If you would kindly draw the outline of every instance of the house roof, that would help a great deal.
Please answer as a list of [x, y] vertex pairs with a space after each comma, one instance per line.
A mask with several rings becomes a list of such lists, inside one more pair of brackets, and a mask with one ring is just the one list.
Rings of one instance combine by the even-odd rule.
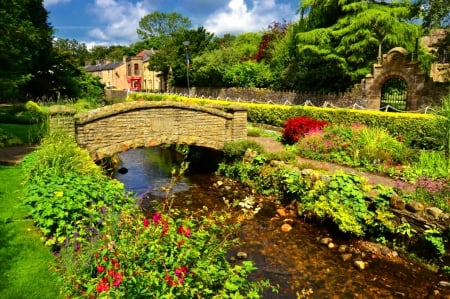
[[156, 51], [152, 49], [150, 50], [143, 50], [136, 55], [138, 57], [142, 57], [143, 59], [143, 61], [147, 61], [149, 58], [149, 56], [153, 55], [155, 52]]
[[103, 64], [91, 65], [85, 66], [85, 70], [88, 72], [96, 72], [106, 70], [111, 70], [115, 69], [123, 64], [123, 62], [108, 62], [110, 63]]

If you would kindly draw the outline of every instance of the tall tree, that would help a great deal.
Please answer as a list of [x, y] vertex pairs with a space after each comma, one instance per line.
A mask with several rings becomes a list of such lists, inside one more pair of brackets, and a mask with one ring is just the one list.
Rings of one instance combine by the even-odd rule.
[[165, 13], [156, 11], [145, 16], [139, 21], [139, 27], [137, 30], [138, 35], [140, 39], [145, 40], [150, 39], [154, 49], [159, 49], [166, 45], [168, 40], [172, 33], [188, 29], [191, 25], [191, 21], [186, 17], [174, 12], [170, 13]]
[[[187, 76], [186, 67], [195, 68], [192, 64], [192, 59], [205, 51], [209, 51], [213, 45], [212, 40], [213, 42], [214, 35], [206, 30], [203, 26], [196, 29], [186, 30], [180, 30], [171, 34], [170, 39], [167, 40], [167, 47], [162, 48], [150, 57], [149, 65], [151, 70], [160, 71], [168, 78], [170, 70], [172, 71], [170, 84], [174, 86], [186, 86]], [[189, 67], [186, 63], [186, 53], [189, 58]], [[187, 47], [183, 44], [186, 40], [190, 43]]]
[[10, 1], [0, 1], [0, 39], [0, 100], [17, 98], [21, 94], [27, 93], [26, 84], [38, 77], [40, 72], [46, 71], [43, 68], [47, 57], [52, 47], [52, 29], [47, 22], [47, 12], [43, 6], [42, 0], [12, 0]]

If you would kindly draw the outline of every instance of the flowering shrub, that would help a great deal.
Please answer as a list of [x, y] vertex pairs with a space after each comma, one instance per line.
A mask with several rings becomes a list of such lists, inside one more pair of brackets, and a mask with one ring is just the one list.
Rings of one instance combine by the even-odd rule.
[[439, 208], [446, 212], [450, 212], [449, 204], [450, 202], [450, 178], [443, 178], [435, 179], [423, 176], [416, 178], [415, 183], [416, 190], [415, 197], [422, 200], [431, 205]]
[[288, 119], [286, 123], [282, 135], [282, 142], [286, 144], [293, 144], [297, 143], [300, 138], [312, 130], [316, 130], [321, 128], [325, 126], [328, 122], [312, 119], [308, 117], [299, 117], [295, 118]]
[[259, 298], [263, 289], [269, 286], [268, 281], [248, 282], [247, 275], [255, 268], [249, 260], [240, 264], [231, 265], [226, 259], [227, 249], [238, 241], [230, 238], [235, 228], [226, 224], [227, 216], [214, 214], [205, 216], [183, 213], [173, 208], [170, 212], [155, 212], [147, 217], [140, 211], [133, 209], [126, 209], [116, 219], [112, 217], [107, 225], [107, 229], [95, 242], [77, 249], [70, 246], [61, 253], [59, 270], [66, 286], [65, 290], [67, 297], [108, 298]]

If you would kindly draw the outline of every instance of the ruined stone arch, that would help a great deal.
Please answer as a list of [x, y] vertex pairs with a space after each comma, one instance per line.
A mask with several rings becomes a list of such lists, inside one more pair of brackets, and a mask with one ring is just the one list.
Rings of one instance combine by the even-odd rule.
[[421, 103], [422, 91], [425, 85], [425, 74], [420, 70], [419, 63], [415, 61], [411, 61], [409, 53], [406, 49], [399, 47], [395, 47], [378, 59], [378, 62], [373, 67], [373, 73], [366, 75], [365, 79], [362, 80], [362, 85], [366, 101], [366, 106], [370, 109], [380, 109], [381, 99], [381, 90], [386, 81], [392, 78], [399, 78], [405, 81], [407, 88], [407, 96], [406, 111], [412, 111], [417, 110]]

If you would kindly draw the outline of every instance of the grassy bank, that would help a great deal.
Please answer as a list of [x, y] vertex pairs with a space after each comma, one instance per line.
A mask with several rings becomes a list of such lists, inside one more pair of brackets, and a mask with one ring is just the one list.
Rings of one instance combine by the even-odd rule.
[[25, 298], [29, 299], [60, 298], [59, 293], [59, 289], [56, 276], [49, 271], [51, 264], [55, 261], [49, 249], [42, 244], [38, 230], [33, 224], [31, 220], [25, 219], [27, 212], [25, 208], [20, 204], [22, 197], [22, 189], [21, 185], [22, 177], [22, 172], [20, 166], [0, 166], [0, 262], [0, 298], [12, 298], [16, 299]]

